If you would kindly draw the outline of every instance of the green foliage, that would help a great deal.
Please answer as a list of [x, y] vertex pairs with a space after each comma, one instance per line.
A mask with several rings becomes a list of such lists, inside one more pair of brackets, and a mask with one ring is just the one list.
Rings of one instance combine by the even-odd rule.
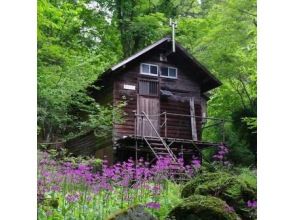
[[[72, 156], [72, 154], [68, 152], [69, 151], [65, 148], [61, 147], [53, 147], [43, 146], [39, 146], [42, 150], [42, 151], [46, 151], [50, 155], [50, 159], [52, 159], [59, 162], [60, 163], [69, 162], [73, 165], [77, 167], [82, 164], [82, 165], [86, 165], [92, 167], [92, 172], [96, 173], [102, 170], [102, 163], [103, 163], [102, 159], [96, 158], [92, 156]], [[40, 158], [41, 152], [39, 149], [38, 152], [38, 161]]]
[[161, 220], [166, 219], [166, 216], [168, 216], [168, 214], [174, 207], [182, 202], [181, 193], [181, 192], [183, 185], [179, 184], [175, 184], [170, 182], [166, 182], [164, 186], [164, 191], [163, 193], [159, 199], [159, 203], [162, 204], [159, 210], [152, 210], [152, 214], [156, 216]]
[[131, 24], [131, 30], [132, 37], [135, 41], [134, 44], [134, 48], [137, 48], [136, 49], [145, 47], [151, 44], [156, 40], [157, 40], [169, 33], [170, 28], [166, 25], [168, 21], [164, 14], [158, 12], [153, 14], [143, 15], [135, 18], [133, 22]]
[[[247, 124], [248, 128], [254, 130], [254, 129], [256, 130], [257, 128], [257, 118], [255, 117], [246, 117], [242, 118], [242, 120], [243, 121]], [[254, 131], [252, 132], [256, 133], [256, 131]]]
[[[241, 130], [240, 129], [241, 124], [234, 126], [230, 123], [234, 114], [241, 111], [250, 111], [251, 115], [239, 115], [241, 118], [246, 117], [256, 118], [256, 24], [256, 1], [234, 0], [220, 1], [217, 0], [213, 1], [202, 1], [201, 8], [201, 13], [196, 17], [179, 17], [179, 23], [177, 31], [177, 40], [186, 48], [222, 81], [223, 85], [219, 88], [213, 91], [212, 95], [208, 104], [208, 115], [229, 120], [225, 129], [226, 137], [226, 141], [231, 148], [234, 155], [234, 162], [238, 165], [248, 165], [255, 164], [256, 146], [253, 142], [254, 137], [250, 136], [242, 136], [242, 132], [251, 133], [251, 127]], [[219, 140], [219, 129], [211, 130], [205, 134], [210, 140]]]
[[[94, 117], [99, 121], [112, 114], [112, 108], [103, 108], [95, 104], [94, 100], [87, 96], [85, 89], [88, 85], [96, 79], [98, 74], [103, 72], [105, 68], [114, 63], [121, 57], [121, 47], [119, 41], [119, 35], [116, 28], [115, 23], [108, 23], [106, 15], [107, 9], [106, 7], [100, 10], [94, 7], [90, 7], [89, 1], [83, 0], [77, 3], [65, 1], [39, 0], [38, 3], [38, 125], [40, 129], [40, 136], [47, 141], [61, 137], [76, 135], [88, 127], [93, 127]], [[73, 105], [90, 115], [90, 119], [78, 117], [71, 114]]]
[[[152, 210], [145, 208], [143, 212], [141, 208], [138, 209], [134, 207], [141, 207], [141, 204], [146, 204], [154, 199], [154, 195], [147, 192], [142, 192], [136, 202], [131, 203], [127, 200], [122, 200], [122, 195], [127, 195], [130, 197], [138, 197], [138, 191], [135, 189], [128, 189], [127, 191], [117, 188], [110, 192], [104, 191], [100, 191], [94, 194], [88, 191], [85, 187], [78, 185], [71, 185], [65, 181], [61, 192], [54, 192], [46, 194], [44, 201], [38, 206], [38, 219], [42, 220], [45, 219], [107, 219], [146, 219], [141, 216], [143, 215], [149, 219], [165, 219], [169, 211], [178, 204], [181, 200], [179, 197], [179, 186], [169, 183], [170, 188], [164, 189], [163, 195], [156, 195], [167, 203], [161, 203], [161, 206], [159, 210]], [[80, 198], [77, 203], [69, 203], [66, 199], [67, 194], [79, 194]], [[168, 192], [171, 187], [175, 191]], [[165, 197], [168, 193], [169, 197]]]

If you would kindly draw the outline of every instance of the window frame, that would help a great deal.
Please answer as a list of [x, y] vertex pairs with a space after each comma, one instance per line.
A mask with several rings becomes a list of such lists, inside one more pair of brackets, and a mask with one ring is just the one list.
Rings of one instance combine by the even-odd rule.
[[[178, 68], [174, 67], [166, 66], [162, 66], [160, 69], [160, 77], [168, 78], [173, 79], [177, 79], [178, 77], [177, 78], [178, 74]], [[162, 75], [162, 70], [161, 69], [163, 68], [168, 68], [168, 76]], [[170, 76], [169, 73], [169, 69], [175, 69], [176, 76]]]
[[[159, 76], [159, 66], [155, 64], [145, 63], [141, 63], [140, 66], [140, 74], [144, 75], [153, 76]], [[143, 64], [146, 65], [150, 66], [149, 67], [149, 73], [144, 73], [143, 70]], [[158, 73], [154, 74], [150, 72], [151, 68], [151, 66], [156, 66], [157, 68], [157, 72]]]
[[[138, 95], [142, 96], [153, 97], [159, 97], [160, 93], [160, 87], [159, 80], [153, 79], [142, 78], [138, 78], [137, 85], [138, 90], [136, 91], [138, 91]], [[148, 82], [148, 94], [144, 94], [140, 93], [140, 91], [141, 87], [140, 82], [146, 82], [144, 83]], [[150, 91], [150, 83], [155, 83], [156, 85], [156, 92], [158, 93], [154, 94], [151, 94]]]

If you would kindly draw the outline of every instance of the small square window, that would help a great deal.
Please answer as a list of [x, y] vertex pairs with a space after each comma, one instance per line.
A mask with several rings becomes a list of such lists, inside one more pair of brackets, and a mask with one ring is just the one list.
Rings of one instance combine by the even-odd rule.
[[172, 77], [176, 77], [176, 69], [174, 68], [169, 68], [169, 76]]
[[150, 73], [153, 74], [157, 75], [158, 71], [157, 66], [155, 66], [151, 65], [150, 68]]
[[163, 77], [170, 78], [177, 78], [177, 69], [172, 67], [161, 67], [161, 74], [159, 74]]
[[159, 94], [159, 92], [158, 81], [141, 80], [139, 80], [139, 94], [141, 95], [154, 96], [158, 96]]
[[161, 70], [161, 75], [164, 76], [168, 76], [168, 68], [166, 67], [162, 67]]
[[149, 73], [149, 65], [145, 64], [142, 64], [142, 72], [145, 73]]
[[158, 66], [156, 65], [142, 63], [141, 66], [141, 72], [139, 73], [147, 75], [153, 75], [155, 76], [156, 75], [157, 77], [158, 73]]

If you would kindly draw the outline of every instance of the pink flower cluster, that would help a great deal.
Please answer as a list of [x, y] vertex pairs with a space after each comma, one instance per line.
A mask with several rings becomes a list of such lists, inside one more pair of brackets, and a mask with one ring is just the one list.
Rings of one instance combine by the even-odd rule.
[[225, 162], [226, 155], [229, 153], [229, 149], [228, 148], [225, 144], [222, 144], [218, 146], [218, 150], [214, 156], [213, 155], [214, 160], [222, 162]]
[[[199, 160], [195, 156], [189, 165], [184, 165], [184, 161], [180, 158], [176, 165], [170, 157], [162, 157], [158, 159], [154, 165], [150, 165], [149, 162], [145, 161], [141, 158], [137, 163], [133, 160], [131, 158], [124, 162], [120, 162], [110, 166], [107, 161], [103, 161], [101, 172], [94, 172], [91, 166], [83, 164], [76, 165], [70, 162], [58, 163], [53, 160], [48, 153], [43, 153], [38, 165], [38, 201], [41, 202], [47, 192], [60, 192], [66, 183], [67, 187], [67, 190], [72, 187], [72, 191], [68, 190], [65, 198], [68, 203], [73, 203], [78, 201], [80, 197], [80, 194], [72, 192], [77, 185], [82, 185], [95, 194], [104, 191], [111, 192], [113, 189], [118, 187], [127, 190], [130, 188], [137, 189], [143, 187], [155, 196], [160, 194], [161, 188], [160, 181], [166, 179], [175, 179], [178, 171], [185, 174], [189, 177], [193, 177], [197, 172], [201, 165]], [[155, 202], [147, 205], [149, 207], [157, 208], [159, 207]]]
[[257, 201], [254, 200], [250, 201], [252, 200], [248, 200], [247, 203], [247, 207], [249, 208], [256, 209], [257, 207]]

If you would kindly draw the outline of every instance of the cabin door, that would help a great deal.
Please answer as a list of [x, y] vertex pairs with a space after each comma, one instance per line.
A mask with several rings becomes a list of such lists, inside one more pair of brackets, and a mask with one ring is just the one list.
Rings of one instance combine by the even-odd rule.
[[148, 116], [149, 120], [145, 117], [139, 117], [138, 120], [138, 132], [139, 136], [157, 137], [156, 130], [159, 134], [160, 133], [159, 126], [159, 116], [160, 112], [159, 103], [159, 98], [153, 98], [149, 97], [139, 96], [138, 107], [138, 113], [141, 115], [143, 111]]
[[159, 124], [160, 116], [159, 117], [160, 112], [159, 89], [159, 82], [155, 80], [151, 80], [141, 79], [139, 81], [139, 91], [137, 105], [137, 111], [139, 115], [142, 115], [142, 111], [146, 114], [148, 118], [139, 116], [137, 119], [138, 126], [137, 127], [137, 133], [140, 137], [141, 136], [158, 137], [157, 136], [156, 132], [160, 133], [160, 128]]

